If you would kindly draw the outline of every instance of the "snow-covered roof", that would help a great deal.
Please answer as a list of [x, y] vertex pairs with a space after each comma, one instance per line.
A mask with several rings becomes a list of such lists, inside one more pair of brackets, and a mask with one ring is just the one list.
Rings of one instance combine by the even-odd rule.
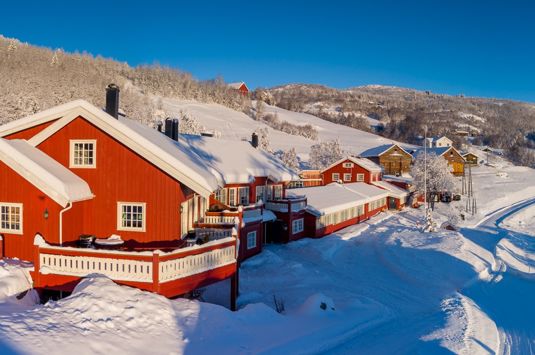
[[203, 196], [208, 196], [220, 186], [231, 183], [248, 183], [256, 176], [271, 178], [276, 181], [288, 181], [298, 178], [297, 174], [285, 167], [280, 160], [270, 154], [254, 148], [246, 141], [228, 141], [207, 137], [181, 135], [176, 142], [156, 130], [130, 119], [124, 117], [114, 118], [102, 110], [83, 100], [77, 100], [1, 126], [0, 127], [0, 137], [40, 124], [57, 120], [28, 141], [35, 147], [77, 117], [81, 116], [176, 179]]
[[375, 186], [360, 182], [356, 183], [345, 184], [333, 183], [325, 186], [311, 187], [306, 188], [290, 189], [286, 191], [286, 196], [300, 196], [305, 195], [307, 198], [307, 211], [314, 215], [319, 216], [343, 210], [349, 208], [362, 205], [369, 202], [388, 196], [388, 192]]
[[87, 183], [68, 169], [38, 149], [34, 147], [24, 140], [7, 140], [0, 138], [0, 160], [64, 208], [69, 203], [90, 199], [94, 197]]
[[251, 183], [255, 177], [267, 177], [276, 182], [289, 181], [299, 179], [298, 174], [285, 166], [278, 158], [271, 154], [255, 148], [247, 141], [239, 141], [225, 140], [216, 138], [190, 135], [181, 135], [180, 141], [185, 141], [188, 147], [194, 151], [211, 171], [221, 185], [230, 184]]
[[400, 199], [406, 198], [409, 194], [409, 192], [408, 191], [397, 186], [386, 181], [373, 181], [372, 184], [388, 191], [390, 196]]
[[245, 84], [245, 82], [241, 81], [243, 82], [238, 82], [228, 83], [227, 85], [231, 88], [235, 89], [239, 89], [242, 85], [245, 85], [247, 87]]
[[[438, 147], [426, 148], [427, 150], [427, 154], [434, 154], [438, 156], [443, 156], [443, 155], [451, 150], [455, 152], [460, 156], [463, 157], [455, 147], [451, 146], [447, 146], [445, 147]], [[412, 151], [411, 154], [416, 158], [419, 154], [423, 154], [424, 150], [424, 147], [421, 147]]]
[[348, 160], [361, 167], [371, 172], [382, 172], [382, 168], [378, 165], [371, 161], [367, 159], [348, 156], [337, 161], [321, 171], [320, 173], [324, 172], [339, 164]]
[[359, 156], [365, 158], [377, 157], [383, 154], [389, 150], [391, 148], [395, 146], [396, 147], [408, 154], [409, 154], [407, 151], [400, 146], [396, 144], [386, 144], [371, 148], [360, 153]]

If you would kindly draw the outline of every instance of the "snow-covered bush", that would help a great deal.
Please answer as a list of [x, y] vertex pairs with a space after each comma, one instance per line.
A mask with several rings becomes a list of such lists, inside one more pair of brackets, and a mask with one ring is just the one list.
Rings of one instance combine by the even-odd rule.
[[344, 154], [342, 149], [338, 140], [328, 141], [319, 143], [311, 146], [309, 163], [312, 169], [322, 169], [326, 167], [343, 158]]

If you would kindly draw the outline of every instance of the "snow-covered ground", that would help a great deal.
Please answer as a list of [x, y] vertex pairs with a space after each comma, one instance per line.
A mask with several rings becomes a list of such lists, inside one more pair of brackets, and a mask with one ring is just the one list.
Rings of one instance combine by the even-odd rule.
[[[533, 231], [535, 206], [535, 170], [513, 166], [494, 157], [493, 166], [484, 166], [473, 169], [474, 186], [479, 208], [478, 214], [461, 223], [458, 231], [440, 230], [436, 233], [422, 233], [420, 227], [423, 211], [408, 209], [400, 213], [384, 213], [364, 223], [350, 227], [320, 239], [305, 239], [285, 245], [267, 245], [262, 253], [243, 263], [240, 274], [239, 312], [232, 312], [218, 305], [181, 299], [173, 300], [117, 284], [96, 275], [83, 281], [70, 297], [40, 305], [33, 291], [21, 294], [30, 287], [29, 271], [31, 266], [18, 261], [0, 261], [0, 353], [60, 354], [74, 352], [82, 354], [189, 354], [206, 353], [239, 354], [267, 353], [271, 354], [318, 353], [341, 354], [366, 353], [376, 354], [407, 353], [518, 354], [535, 353], [535, 309], [532, 304], [535, 293], [535, 240]], [[444, 219], [464, 204], [437, 204], [436, 219]], [[278, 314], [276, 304], [285, 311]]]
[[319, 141], [314, 141], [300, 136], [290, 135], [281, 131], [275, 130], [261, 122], [254, 120], [245, 114], [217, 104], [209, 104], [192, 101], [184, 101], [168, 99], [163, 100], [165, 110], [178, 116], [181, 112], [192, 116], [209, 131], [214, 130], [220, 132], [222, 138], [234, 140], [250, 139], [252, 133], [258, 128], [268, 128], [271, 146], [272, 150], [287, 150], [294, 147], [302, 161], [307, 161], [311, 145], [324, 141], [339, 139], [343, 149], [349, 153], [356, 154], [373, 147], [384, 144], [390, 143], [393, 141], [380, 136], [330, 122], [309, 114], [290, 111], [275, 106], [265, 105], [265, 113], [276, 113], [281, 121], [287, 121], [293, 124], [300, 125], [310, 124], [318, 130]]

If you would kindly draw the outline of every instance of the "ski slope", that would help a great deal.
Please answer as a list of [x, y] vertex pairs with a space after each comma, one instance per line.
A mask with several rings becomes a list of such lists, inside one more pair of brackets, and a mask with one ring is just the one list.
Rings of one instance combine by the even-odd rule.
[[309, 124], [316, 128], [319, 134], [319, 140], [315, 141], [299, 136], [290, 135], [273, 129], [262, 122], [256, 121], [242, 112], [239, 112], [218, 104], [209, 104], [192, 101], [184, 101], [172, 99], [163, 99], [164, 110], [176, 116], [186, 113], [192, 116], [208, 130], [220, 131], [222, 138], [237, 140], [249, 140], [252, 133], [258, 128], [268, 128], [271, 146], [274, 151], [294, 148], [302, 161], [307, 161], [311, 145], [315, 144], [319, 141], [339, 140], [344, 150], [351, 154], [356, 155], [365, 150], [376, 146], [393, 142], [392, 140], [373, 134], [330, 122], [309, 114], [289, 111], [275, 106], [265, 105], [265, 112], [276, 114], [281, 121], [286, 121], [298, 125]]

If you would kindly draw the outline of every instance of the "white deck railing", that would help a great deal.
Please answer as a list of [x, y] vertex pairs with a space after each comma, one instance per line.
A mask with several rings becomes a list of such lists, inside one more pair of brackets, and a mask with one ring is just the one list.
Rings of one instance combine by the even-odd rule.
[[111, 259], [99, 257], [83, 256], [77, 256], [50, 254], [44, 252], [40, 254], [41, 274], [56, 274], [83, 277], [92, 274], [102, 274], [114, 280], [127, 281], [152, 282], [152, 262], [148, 261], [144, 261], [120, 259]]
[[42, 275], [51, 274], [80, 277], [85, 277], [92, 274], [101, 274], [117, 281], [130, 281], [154, 284], [171, 281], [201, 273], [231, 264], [236, 263], [237, 250], [236, 239], [232, 235], [232, 229], [208, 229], [210, 233], [218, 233], [217, 239], [206, 244], [178, 249], [169, 253], [163, 253], [159, 251], [149, 252], [133, 252], [113, 250], [98, 250], [51, 246], [45, 243], [37, 246], [39, 254], [39, 266], [38, 270]]
[[[208, 224], [234, 224], [239, 223], [239, 218], [238, 215], [234, 216], [224, 216], [218, 215], [214, 216], [210, 215], [204, 216], [203, 223]], [[236, 218], [237, 220], [238, 222], [236, 222]]]
[[167, 261], [160, 262], [159, 269], [159, 282], [165, 282], [170, 281], [205, 272], [217, 268], [231, 264], [236, 262], [235, 251], [235, 246], [230, 246], [220, 249], [212, 250], [212, 251], [200, 254], [188, 256], [178, 259], [174, 259]]

